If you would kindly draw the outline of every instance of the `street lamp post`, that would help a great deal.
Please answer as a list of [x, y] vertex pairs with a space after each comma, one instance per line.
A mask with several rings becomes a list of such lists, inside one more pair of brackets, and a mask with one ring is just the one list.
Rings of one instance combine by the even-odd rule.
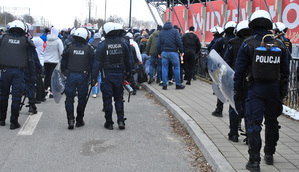
[[130, 0], [130, 6], [129, 19], [129, 28], [131, 28], [131, 12], [132, 4], [132, 0]]

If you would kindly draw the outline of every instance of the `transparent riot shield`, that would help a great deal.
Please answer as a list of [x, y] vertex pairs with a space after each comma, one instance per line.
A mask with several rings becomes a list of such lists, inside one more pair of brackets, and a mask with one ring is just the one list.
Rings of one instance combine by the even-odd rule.
[[233, 90], [233, 82], [234, 72], [232, 69], [222, 58], [215, 50], [213, 50], [209, 53], [208, 57], [208, 61], [207, 65], [209, 74], [213, 81], [213, 85], [214, 83], [216, 85], [212, 87], [217, 97], [224, 103], [228, 102], [235, 110], [235, 105], [233, 95], [234, 97]]
[[61, 63], [58, 63], [54, 70], [53, 71], [51, 79], [51, 87], [53, 96], [56, 103], [59, 103], [62, 97], [65, 87], [65, 83], [66, 77], [62, 74], [61, 69]]

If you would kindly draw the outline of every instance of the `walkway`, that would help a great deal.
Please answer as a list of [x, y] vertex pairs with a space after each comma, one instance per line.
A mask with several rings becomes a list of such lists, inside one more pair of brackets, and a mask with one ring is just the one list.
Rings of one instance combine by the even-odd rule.
[[[236, 171], [247, 171], [245, 165], [248, 160], [248, 146], [243, 142], [244, 136], [239, 136], [239, 142], [235, 143], [228, 140], [229, 125], [228, 108], [228, 104], [224, 104], [224, 116], [220, 118], [211, 115], [211, 112], [214, 111], [216, 104], [216, 96], [211, 93], [213, 93], [211, 84], [198, 80], [190, 82], [192, 85], [187, 85], [184, 90], [176, 90], [174, 85], [168, 86], [168, 90], [162, 90], [162, 87], [155, 83], [149, 84], [146, 83], [142, 85], [146, 90], [154, 95], [169, 111], [175, 115], [178, 119], [186, 128], [214, 171], [221, 171], [225, 172]], [[261, 164], [261, 172], [272, 172], [281, 171], [285, 172], [290, 171], [299, 171], [299, 122], [280, 115], [279, 120], [281, 126], [280, 133], [280, 139], [278, 143], [276, 155], [274, 153], [274, 165], [266, 165], [263, 159], [263, 148], [261, 152], [262, 159]], [[261, 134], [264, 139], [264, 129]], [[241, 128], [244, 128], [243, 123]]]

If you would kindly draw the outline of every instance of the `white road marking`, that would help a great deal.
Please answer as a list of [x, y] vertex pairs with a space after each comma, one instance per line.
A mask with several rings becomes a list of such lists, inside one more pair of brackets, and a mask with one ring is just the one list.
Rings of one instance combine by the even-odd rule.
[[41, 116], [42, 116], [43, 112], [38, 112], [38, 113], [33, 115], [29, 115], [27, 119], [24, 124], [20, 130], [17, 135], [32, 135], [39, 121]]

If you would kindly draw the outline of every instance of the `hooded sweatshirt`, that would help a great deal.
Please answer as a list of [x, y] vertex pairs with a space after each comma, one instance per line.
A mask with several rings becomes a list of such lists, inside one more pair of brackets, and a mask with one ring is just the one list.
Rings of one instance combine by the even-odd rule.
[[51, 32], [52, 33], [47, 36], [47, 46], [44, 52], [44, 62], [47, 63], [57, 63], [60, 61], [61, 57], [62, 54], [64, 49], [62, 41], [59, 39], [58, 34], [59, 36], [59, 32], [56, 28], [52, 27]]

